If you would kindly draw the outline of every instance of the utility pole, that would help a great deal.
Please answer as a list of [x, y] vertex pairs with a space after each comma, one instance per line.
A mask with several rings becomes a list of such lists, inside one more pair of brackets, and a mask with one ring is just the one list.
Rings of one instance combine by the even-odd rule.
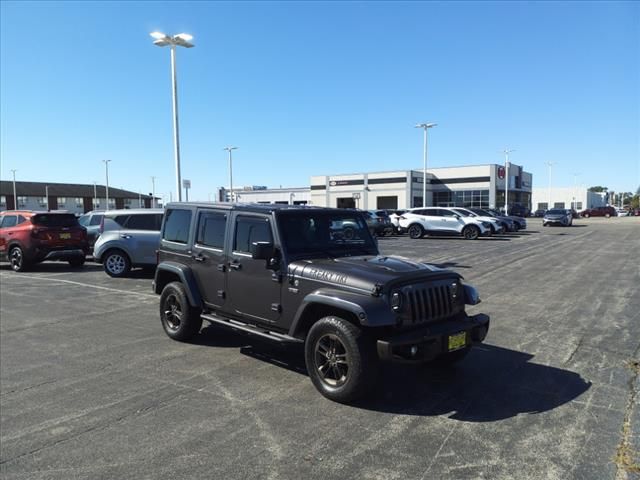
[[109, 209], [109, 182], [108, 169], [108, 165], [111, 160], [101, 160], [104, 162], [105, 166], [106, 186], [106, 206], [105, 210], [108, 211]]
[[545, 163], [548, 167], [548, 183], [549, 181], [548, 190], [548, 209], [549, 209], [553, 208], [551, 204], [551, 198], [552, 178], [552, 166], [555, 165], [555, 162], [549, 162], [549, 161]]
[[230, 203], [233, 203], [233, 186], [232, 163], [232, 151], [236, 149], [238, 149], [238, 147], [233, 146], [229, 146], [222, 149], [229, 152], [228, 153], [229, 173], [229, 180], [230, 200], [229, 198]]
[[425, 207], [427, 206], [426, 188], [427, 180], [427, 135], [428, 129], [438, 125], [435, 123], [423, 123], [415, 125], [415, 128], [421, 128], [424, 130], [423, 147], [423, 197], [422, 206]]
[[13, 186], [14, 206], [14, 210], [17, 210], [18, 208], [17, 197], [16, 191], [16, 187], [15, 172], [17, 171], [16, 169], [12, 169], [11, 171], [13, 175]]
[[510, 153], [516, 150], [510, 150], [506, 148], [501, 152], [505, 154], [505, 215], [507, 216], [509, 215], [508, 210], [508, 200], [509, 178], [509, 153]]
[[156, 177], [155, 176], [151, 176], [152, 186], [152, 193], [151, 208], [156, 208], [155, 193], [155, 181]]

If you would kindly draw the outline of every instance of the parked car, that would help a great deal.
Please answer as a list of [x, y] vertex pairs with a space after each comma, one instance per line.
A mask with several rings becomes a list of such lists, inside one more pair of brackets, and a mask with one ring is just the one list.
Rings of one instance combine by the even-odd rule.
[[[520, 216], [510, 215], [505, 217], [515, 222], [517, 226], [517, 230], [523, 230], [527, 228], [527, 223], [525, 218]], [[504, 216], [500, 212], [494, 209], [488, 208], [482, 209], [495, 217], [499, 217]]]
[[580, 215], [575, 209], [571, 208], [570, 209], [566, 209], [567, 213], [570, 214], [572, 219], [576, 219], [580, 217]]
[[507, 216], [510, 216], [525, 217], [529, 216], [530, 210], [530, 209], [521, 204], [515, 203], [516, 204], [509, 205], [509, 211]]
[[82, 266], [89, 251], [86, 230], [80, 226], [76, 217], [72, 213], [56, 212], [23, 211], [6, 211], [0, 213], [0, 259], [8, 260], [13, 271], [21, 272], [29, 268], [32, 264], [48, 260], [67, 261], [71, 266], [76, 267]]
[[502, 233], [505, 231], [505, 227], [497, 218], [489, 216], [483, 216], [463, 207], [452, 207], [451, 209], [456, 212], [465, 217], [469, 217], [474, 218], [482, 222], [486, 222], [490, 225], [491, 234]]
[[97, 239], [100, 234], [100, 228], [102, 221], [104, 211], [99, 211], [91, 211], [81, 215], [78, 219], [79, 224], [84, 227], [87, 231], [87, 236], [90, 248], [94, 248], [93, 247]]
[[372, 234], [379, 236], [384, 236], [388, 234], [392, 234], [394, 230], [390, 220], [389, 216], [385, 210], [368, 210], [363, 212], [365, 216], [367, 223]]
[[602, 206], [600, 207], [590, 208], [585, 210], [581, 212], [581, 216], [585, 218], [596, 217], [604, 217], [608, 218], [614, 216], [618, 216], [615, 208], [611, 206]]
[[479, 215], [484, 216], [495, 218], [505, 227], [505, 231], [510, 232], [515, 232], [519, 230], [520, 224], [512, 219], [501, 215], [499, 215], [495, 212], [489, 211], [485, 209], [474, 207], [470, 207], [469, 210]]
[[414, 239], [421, 238], [425, 235], [460, 235], [467, 239], [476, 239], [482, 235], [486, 235], [490, 233], [491, 229], [489, 222], [483, 222], [471, 217], [465, 217], [448, 208], [440, 207], [431, 207], [427, 208], [418, 208], [410, 209], [400, 217], [400, 227], [402, 231], [408, 231], [410, 238]]
[[546, 210], [542, 209], [536, 209], [531, 215], [531, 216], [536, 218], [540, 218], [544, 217]]
[[388, 210], [389, 218], [391, 223], [394, 228], [394, 232], [396, 233], [400, 233], [399, 222], [401, 214], [402, 215], [407, 211], [406, 209], [402, 209], [400, 210]]
[[554, 208], [546, 211], [542, 223], [543, 227], [550, 225], [572, 226], [573, 217], [570, 210], [564, 209]]
[[155, 267], [157, 261], [156, 254], [159, 243], [163, 213], [163, 209], [131, 209], [129, 210], [113, 210], [104, 213], [100, 230], [100, 235], [95, 244], [93, 254], [95, 261], [102, 263], [106, 273], [113, 277], [127, 276], [132, 267]]
[[[306, 369], [312, 383], [321, 394], [334, 401], [347, 403], [364, 396], [374, 387], [380, 361], [421, 363], [436, 360], [439, 365], [453, 364], [463, 359], [473, 347], [484, 342], [491, 320], [484, 314], [468, 315], [464, 305], [477, 305], [480, 301], [477, 291], [464, 283], [460, 274], [421, 263], [380, 255], [361, 211], [279, 205], [169, 203], [164, 221], [153, 288], [160, 297], [159, 315], [164, 332], [173, 340], [189, 341], [199, 332], [204, 321], [277, 343], [284, 349], [297, 349], [303, 345]], [[350, 225], [354, 230], [348, 237], [338, 231], [338, 225]]]
[[616, 208], [617, 217], [618, 216], [623, 217], [625, 216], [629, 216], [630, 214], [629, 210], [621, 208]]

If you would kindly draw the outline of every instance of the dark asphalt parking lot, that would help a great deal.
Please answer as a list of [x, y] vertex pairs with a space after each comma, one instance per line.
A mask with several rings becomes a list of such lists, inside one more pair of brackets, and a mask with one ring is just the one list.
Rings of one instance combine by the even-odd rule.
[[110, 279], [95, 263], [74, 271], [65, 264], [45, 263], [24, 274], [14, 274], [5, 263], [0, 268], [0, 471], [5, 479], [264, 479], [611, 479], [640, 478], [639, 368], [640, 330], [640, 218], [577, 220], [572, 228], [543, 228], [539, 219], [530, 219], [527, 232], [471, 241], [459, 239], [390, 237], [380, 239], [381, 251], [454, 268], [479, 289], [484, 302], [469, 311], [489, 313], [493, 324], [485, 345], [474, 350], [460, 366], [442, 371], [432, 367], [384, 366], [375, 396], [353, 407], [332, 403], [317, 392], [305, 374], [302, 352], [290, 351], [214, 327], [206, 327], [192, 345], [173, 342], [162, 331], [158, 315], [158, 297], [151, 293], [151, 275], [141, 272], [128, 279]]

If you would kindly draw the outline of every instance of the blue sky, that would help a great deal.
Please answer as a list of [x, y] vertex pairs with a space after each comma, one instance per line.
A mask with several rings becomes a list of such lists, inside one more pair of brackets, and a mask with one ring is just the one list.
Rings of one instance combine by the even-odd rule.
[[225, 145], [234, 144], [234, 185], [307, 186], [310, 175], [417, 168], [422, 165], [422, 135], [413, 125], [427, 120], [440, 124], [430, 132], [429, 161], [431, 167], [503, 162], [500, 150], [506, 146], [516, 150], [510, 159], [534, 174], [534, 186], [547, 186], [547, 161], [554, 161], [553, 184], [572, 185], [575, 172], [581, 185], [604, 185], [614, 190], [635, 191], [640, 184], [640, 2], [390, 2], [2, 2], [0, 18], [1, 178], [9, 180], [14, 167], [20, 180], [63, 182], [104, 182], [103, 158], [111, 158], [110, 185], [149, 193], [152, 175], [157, 176], [156, 193], [174, 192], [169, 51], [153, 46], [148, 32], [192, 33], [196, 47], [177, 51], [183, 178], [192, 179], [192, 198], [204, 199], [228, 180]]

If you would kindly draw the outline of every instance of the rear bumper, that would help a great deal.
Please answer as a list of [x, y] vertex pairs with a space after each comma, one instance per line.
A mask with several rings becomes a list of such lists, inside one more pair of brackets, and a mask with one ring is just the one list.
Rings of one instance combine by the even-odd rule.
[[88, 245], [78, 245], [76, 246], [54, 247], [46, 248], [48, 247], [38, 246], [33, 248], [27, 252], [27, 257], [36, 261], [57, 260], [62, 260], [64, 261], [74, 259], [81, 257], [84, 258], [89, 252]]
[[490, 317], [484, 313], [472, 316], [467, 316], [453, 320], [437, 323], [421, 329], [395, 335], [377, 340], [377, 352], [380, 360], [419, 363], [431, 360], [442, 354], [449, 352], [449, 340], [450, 336], [465, 332], [465, 344], [457, 347], [461, 348], [483, 342], [488, 332], [490, 324]]

